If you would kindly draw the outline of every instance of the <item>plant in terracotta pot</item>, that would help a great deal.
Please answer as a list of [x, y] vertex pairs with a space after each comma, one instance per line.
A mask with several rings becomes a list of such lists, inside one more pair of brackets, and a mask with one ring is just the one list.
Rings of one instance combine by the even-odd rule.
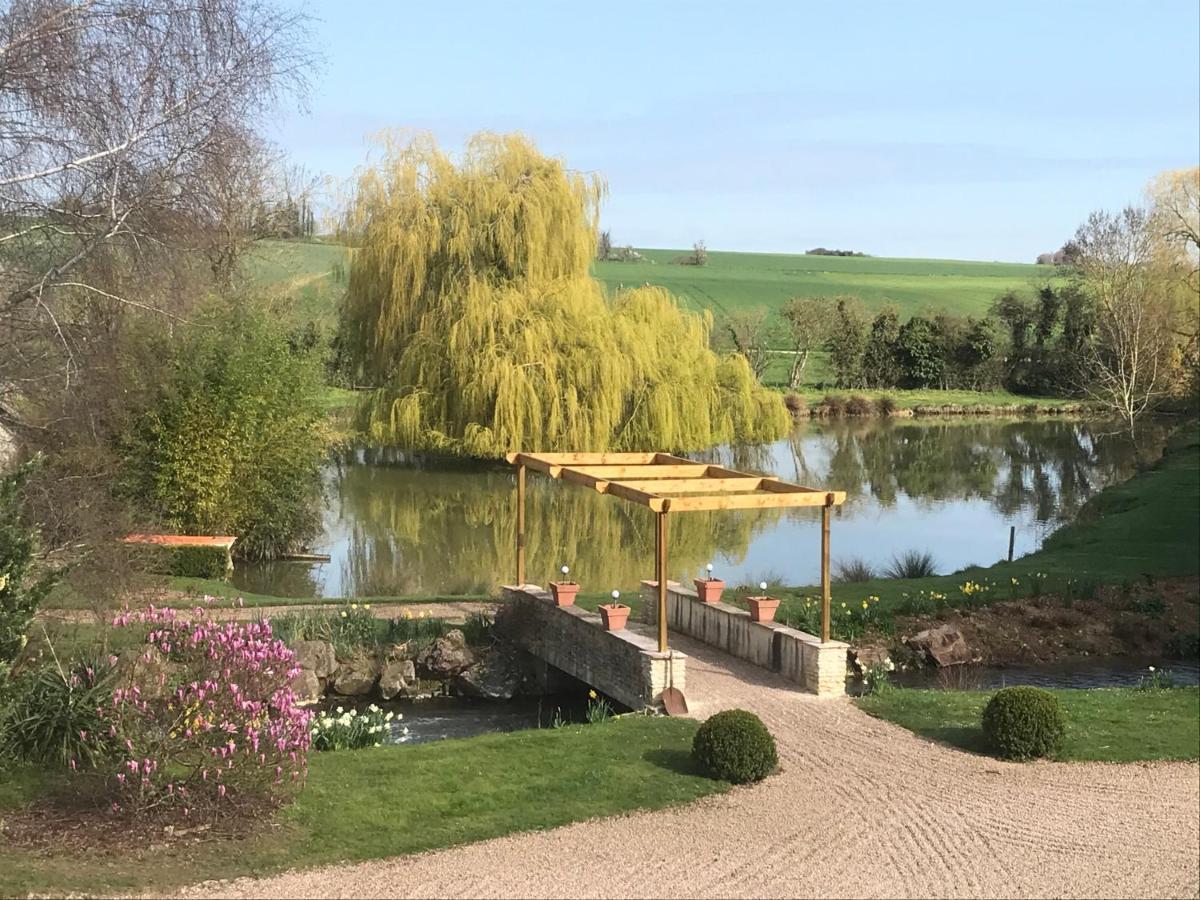
[[759, 587], [764, 593], [759, 596], [750, 596], [746, 598], [750, 610], [751, 620], [755, 622], [768, 622], [772, 621], [780, 604], [780, 600], [764, 595], [768, 584], [764, 581], [759, 583]]
[[602, 619], [603, 628], [608, 631], [624, 630], [631, 610], [630, 606], [619, 603], [620, 592], [615, 590], [611, 592], [612, 603], [599, 605], [598, 609]]
[[725, 581], [712, 577], [713, 566], [710, 562], [706, 567], [706, 577], [694, 579], [694, 584], [699, 598], [702, 602], [711, 604], [719, 602], [725, 586]]
[[569, 574], [569, 566], [563, 565], [560, 570], [564, 580], [550, 582], [551, 594], [556, 605], [562, 607], [573, 605], [579, 589], [579, 583], [566, 579]]

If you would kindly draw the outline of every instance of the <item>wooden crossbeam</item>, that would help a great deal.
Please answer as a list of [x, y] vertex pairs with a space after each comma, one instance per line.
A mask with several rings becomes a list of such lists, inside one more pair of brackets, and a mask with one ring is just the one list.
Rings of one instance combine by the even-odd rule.
[[803, 486], [777, 480], [765, 480], [761, 488], [764, 490], [777, 493], [812, 493], [840, 495], [842, 499], [834, 501], [833, 505], [838, 505], [844, 501], [845, 496], [844, 492], [830, 492], [825, 490]]
[[757, 476], [742, 476], [730, 478], [708, 478], [625, 480], [614, 482], [626, 487], [660, 496], [680, 494], [723, 494], [758, 490], [764, 479]]
[[708, 467], [702, 464], [678, 465], [656, 465], [619, 465], [551, 466], [548, 471], [554, 477], [563, 477], [563, 473], [570, 471], [609, 481], [627, 479], [634, 480], [664, 478], [705, 478]]
[[679, 512], [710, 510], [756, 509], [827, 506], [828, 497], [841, 495], [841, 501], [833, 499], [831, 506], [844, 501], [844, 492], [756, 492], [751, 494], [733, 494], [721, 496], [705, 496], [670, 498], [665, 498], [666, 510], [672, 513]]
[[505, 455], [508, 463], [515, 463], [518, 456], [533, 457], [554, 465], [608, 465], [617, 464], [646, 465], [653, 464], [659, 454], [635, 452], [551, 452], [547, 453], [522, 454], [512, 453]]
[[647, 492], [627, 487], [622, 483], [608, 480], [575, 468], [562, 467], [557, 469], [557, 474], [553, 473], [554, 477], [595, 489], [598, 493], [606, 493], [647, 506], [657, 512], [662, 510], [665, 501], [655, 497]]

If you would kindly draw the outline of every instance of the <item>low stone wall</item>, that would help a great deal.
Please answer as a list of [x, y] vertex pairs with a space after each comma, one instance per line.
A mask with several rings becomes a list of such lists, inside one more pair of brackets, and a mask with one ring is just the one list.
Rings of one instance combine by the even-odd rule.
[[536, 585], [502, 587], [505, 605], [498, 611], [494, 627], [497, 633], [550, 664], [599, 690], [632, 709], [660, 706], [662, 693], [669, 685], [684, 690], [686, 674], [686, 655], [676, 651], [661, 654], [657, 648], [657, 639], [635, 626], [612, 632], [604, 630], [599, 615], [574, 606], [560, 607], [555, 605], [549, 593]]
[[[707, 604], [700, 601], [695, 591], [674, 582], [669, 582], [667, 594], [667, 620], [668, 628], [783, 676], [819, 696], [842, 696], [845, 692], [848, 644], [837, 641], [822, 643], [818, 637], [778, 623], [758, 623], [751, 620], [749, 612], [724, 603]], [[649, 624], [657, 625], [657, 582], [643, 581], [642, 586], [643, 607]]]

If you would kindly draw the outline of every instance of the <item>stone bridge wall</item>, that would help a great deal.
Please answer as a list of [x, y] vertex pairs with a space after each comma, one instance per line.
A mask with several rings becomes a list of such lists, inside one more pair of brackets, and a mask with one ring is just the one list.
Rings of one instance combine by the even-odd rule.
[[564, 671], [632, 709], [660, 706], [662, 691], [669, 685], [684, 690], [686, 673], [686, 655], [676, 651], [659, 653], [656, 638], [632, 623], [630, 628], [612, 632], [604, 630], [599, 615], [574, 606], [560, 607], [555, 605], [549, 593], [536, 585], [502, 587], [505, 604], [497, 614], [495, 628], [499, 634], [553, 666]]
[[[724, 603], [707, 604], [700, 601], [695, 590], [669, 581], [667, 596], [668, 628], [779, 674], [820, 696], [842, 696], [845, 692], [848, 644], [836, 641], [824, 643], [817, 637], [775, 622], [759, 623], [751, 621], [749, 612]], [[657, 582], [643, 581], [642, 596], [646, 619], [652, 626], [657, 623]]]

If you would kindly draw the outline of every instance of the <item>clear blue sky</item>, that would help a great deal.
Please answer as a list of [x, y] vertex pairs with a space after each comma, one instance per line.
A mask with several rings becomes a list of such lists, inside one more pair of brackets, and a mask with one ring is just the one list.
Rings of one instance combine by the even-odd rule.
[[816, 245], [859, 249], [871, 254], [1026, 261], [1061, 244], [1090, 210], [1136, 200], [1145, 182], [1160, 170], [1197, 164], [1200, 153], [1200, 4], [1195, 0], [967, 3], [958, 2], [566, 2], [409, 2], [309, 2], [324, 60], [307, 114], [282, 114], [277, 138], [297, 160], [315, 172], [347, 177], [367, 156], [366, 134], [386, 128], [430, 130], [449, 149], [477, 130], [522, 131], [573, 168], [602, 173], [610, 186], [602, 220], [618, 244], [681, 248], [702, 237], [712, 249], [799, 252]]

